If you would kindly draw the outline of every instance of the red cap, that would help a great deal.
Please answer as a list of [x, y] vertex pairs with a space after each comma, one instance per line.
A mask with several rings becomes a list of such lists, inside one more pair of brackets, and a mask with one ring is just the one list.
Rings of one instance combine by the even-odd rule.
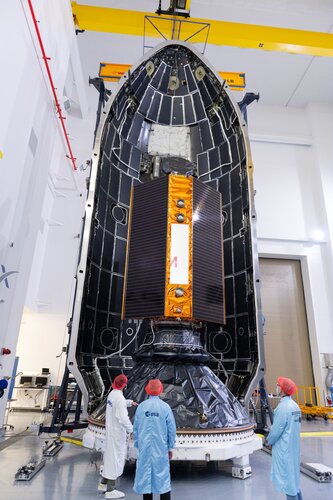
[[115, 377], [112, 384], [112, 388], [114, 389], [121, 390], [127, 385], [128, 379], [126, 375], [122, 374], [120, 374]]
[[288, 395], [292, 395], [296, 393], [297, 389], [296, 383], [291, 380], [291, 379], [283, 377], [278, 377], [278, 383], [284, 393]]
[[160, 380], [158, 379], [153, 379], [151, 380], [150, 380], [145, 388], [146, 391], [148, 395], [153, 396], [157, 396], [163, 392], [163, 386]]

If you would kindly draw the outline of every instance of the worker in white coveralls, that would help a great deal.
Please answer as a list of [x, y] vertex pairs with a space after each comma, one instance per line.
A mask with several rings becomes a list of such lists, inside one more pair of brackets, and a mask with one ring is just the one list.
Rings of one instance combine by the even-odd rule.
[[138, 456], [136, 468], [134, 491], [143, 495], [143, 500], [152, 500], [154, 493], [160, 493], [160, 500], [170, 500], [171, 496], [170, 467], [170, 460], [172, 457], [172, 449], [175, 445], [176, 431], [176, 426], [174, 417], [170, 406], [159, 398], [159, 394], [163, 393], [163, 386], [160, 380], [156, 379], [149, 381], [145, 389], [150, 398], [142, 402], [137, 409], [134, 421], [134, 444], [138, 451]]
[[291, 395], [296, 394], [297, 386], [293, 381], [287, 378], [279, 377], [277, 387], [277, 393], [281, 396], [281, 400], [274, 413], [274, 419], [273, 424], [267, 438], [267, 444], [272, 446], [272, 467], [271, 476], [273, 483], [278, 490], [286, 494], [287, 500], [302, 500], [302, 495], [300, 489], [300, 444], [301, 412], [299, 406], [291, 399]]
[[131, 400], [126, 400], [122, 392], [126, 387], [128, 379], [125, 375], [121, 374], [113, 379], [112, 390], [109, 394], [107, 399], [105, 425], [106, 433], [106, 445], [103, 458], [103, 463], [102, 480], [98, 488], [101, 491], [105, 491], [105, 498], [111, 499], [122, 498], [126, 495], [115, 488], [116, 479], [122, 475], [126, 459], [127, 441], [127, 433], [132, 433], [133, 427], [128, 415], [127, 406], [137, 406], [137, 404]]

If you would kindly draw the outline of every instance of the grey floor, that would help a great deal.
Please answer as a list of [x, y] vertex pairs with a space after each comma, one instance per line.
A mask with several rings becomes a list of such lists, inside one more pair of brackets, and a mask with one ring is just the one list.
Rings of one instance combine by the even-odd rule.
[[[99, 478], [100, 455], [89, 450], [67, 443], [55, 458], [49, 459], [45, 467], [29, 482], [14, 482], [14, 476], [18, 468], [34, 457], [40, 456], [43, 444], [48, 437], [35, 436], [24, 430], [32, 420], [41, 421], [44, 417], [37, 414], [16, 413], [10, 416], [9, 422], [16, 427], [0, 440], [0, 498], [9, 499], [58, 499], [102, 499], [103, 495], [96, 490]], [[252, 477], [244, 481], [230, 478], [231, 462], [225, 462], [216, 467], [212, 464], [197, 465], [190, 467], [186, 464], [172, 464], [172, 499], [187, 500], [243, 499], [276, 500], [286, 498], [276, 491], [270, 481], [270, 473], [271, 457], [261, 450], [251, 455]], [[317, 462], [333, 468], [333, 437], [308, 437], [301, 440], [302, 461]], [[301, 484], [304, 500], [328, 499], [333, 498], [333, 484], [321, 484], [301, 474]], [[134, 472], [134, 466], [128, 466], [120, 480], [118, 487], [125, 492], [127, 500], [132, 500], [141, 498], [132, 491]], [[318, 420], [311, 422], [303, 421], [303, 431], [333, 431], [333, 421]]]

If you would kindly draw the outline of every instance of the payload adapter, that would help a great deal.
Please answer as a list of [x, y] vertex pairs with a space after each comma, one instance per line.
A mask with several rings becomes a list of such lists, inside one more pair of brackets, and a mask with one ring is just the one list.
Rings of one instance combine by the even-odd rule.
[[203, 56], [187, 43], [169, 41], [149, 51], [122, 81], [104, 110], [95, 141], [83, 240], [77, 277], [77, 285], [67, 366], [75, 376], [83, 395], [92, 433], [103, 433], [105, 400], [114, 376], [121, 372], [129, 376], [126, 396], [139, 402], [146, 397], [144, 388], [149, 378], [159, 378], [165, 387], [162, 397], [172, 408], [178, 428], [178, 445], [196, 437], [201, 443], [211, 439], [215, 444], [234, 439], [249, 442], [253, 438], [253, 427], [245, 407], [254, 389], [264, 374], [263, 345], [253, 187], [253, 171], [246, 126], [238, 106], [230, 95], [226, 84]]

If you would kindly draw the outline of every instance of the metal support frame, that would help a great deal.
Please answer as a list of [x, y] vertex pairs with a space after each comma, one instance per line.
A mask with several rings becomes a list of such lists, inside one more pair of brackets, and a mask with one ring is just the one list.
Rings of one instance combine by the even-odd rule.
[[267, 415], [268, 414], [270, 422], [272, 425], [274, 417], [270, 402], [268, 396], [265, 381], [263, 377], [259, 383], [259, 390], [260, 406], [259, 411], [256, 407], [254, 402], [252, 398], [250, 399], [250, 403], [252, 407], [257, 425], [256, 431], [257, 433], [268, 434]]
[[333, 475], [333, 469], [322, 464], [318, 463], [311, 463], [301, 462], [300, 467], [301, 472], [305, 474], [315, 480], [319, 482], [331, 483]]
[[[332, 483], [333, 473], [333, 469], [322, 464], [318, 463], [300, 462], [300, 471], [304, 474], [319, 482], [323, 483]], [[264, 445], [262, 448], [263, 451], [271, 455], [272, 455], [272, 448]]]
[[[68, 388], [70, 380], [70, 373], [68, 367], [66, 366], [59, 392], [53, 412], [52, 420], [50, 426], [40, 426], [39, 433], [47, 432], [48, 433], [56, 433], [60, 435], [62, 431], [69, 430], [87, 428], [87, 422], [80, 422], [81, 410], [82, 394], [80, 389], [76, 383], [72, 396], [69, 402], [67, 397], [68, 393]], [[74, 420], [68, 421], [69, 414], [74, 412]], [[75, 410], [73, 409], [75, 400], [76, 400]]]
[[264, 378], [262, 378], [259, 383], [260, 396], [261, 412], [262, 422], [265, 428], [267, 427], [267, 413], [268, 413], [271, 424], [273, 423], [273, 412], [269, 401], [265, 382]]
[[251, 103], [255, 101], [259, 101], [260, 95], [259, 93], [247, 92], [245, 94], [243, 98], [238, 104], [243, 117], [246, 123], [248, 123], [247, 116], [247, 108]]
[[15, 475], [15, 481], [29, 481], [38, 473], [40, 469], [44, 467], [46, 463], [46, 458], [41, 458], [43, 459], [33, 459], [30, 461], [25, 465], [19, 468], [16, 474]]
[[46, 441], [44, 446], [43, 449], [43, 457], [53, 457], [63, 448], [63, 444], [61, 440], [57, 439], [56, 439], [50, 442]]
[[156, 14], [161, 15], [165, 14], [168, 15], [173, 14], [171, 15], [179, 16], [187, 18], [190, 17], [190, 9], [189, 11], [190, 4], [190, 0], [170, 0], [170, 5], [168, 9], [163, 11], [162, 6], [162, 0], [159, 0], [159, 5], [157, 11], [156, 9]]
[[[177, 17], [165, 17], [145, 15], [144, 20], [143, 51], [143, 56], [145, 53], [145, 49], [150, 49], [154, 47], [146, 44], [146, 37], [152, 37], [152, 31], [164, 40], [176, 40], [195, 43], [199, 41], [205, 45], [201, 53], [204, 54], [206, 49], [210, 30], [210, 22], [202, 22], [180, 19]], [[200, 40], [196, 40], [197, 35], [200, 35]], [[153, 30], [149, 31], [149, 28], [153, 28]], [[193, 27], [193, 32], [190, 31]]]
[[97, 131], [99, 124], [102, 110], [107, 102], [109, 97], [110, 96], [112, 92], [109, 90], [105, 88], [105, 84], [104, 83], [103, 78], [98, 77], [92, 78], [89, 77], [89, 85], [93, 85], [95, 88], [99, 93], [99, 97], [98, 106], [96, 114], [96, 123], [94, 133], [94, 145], [95, 143]]

